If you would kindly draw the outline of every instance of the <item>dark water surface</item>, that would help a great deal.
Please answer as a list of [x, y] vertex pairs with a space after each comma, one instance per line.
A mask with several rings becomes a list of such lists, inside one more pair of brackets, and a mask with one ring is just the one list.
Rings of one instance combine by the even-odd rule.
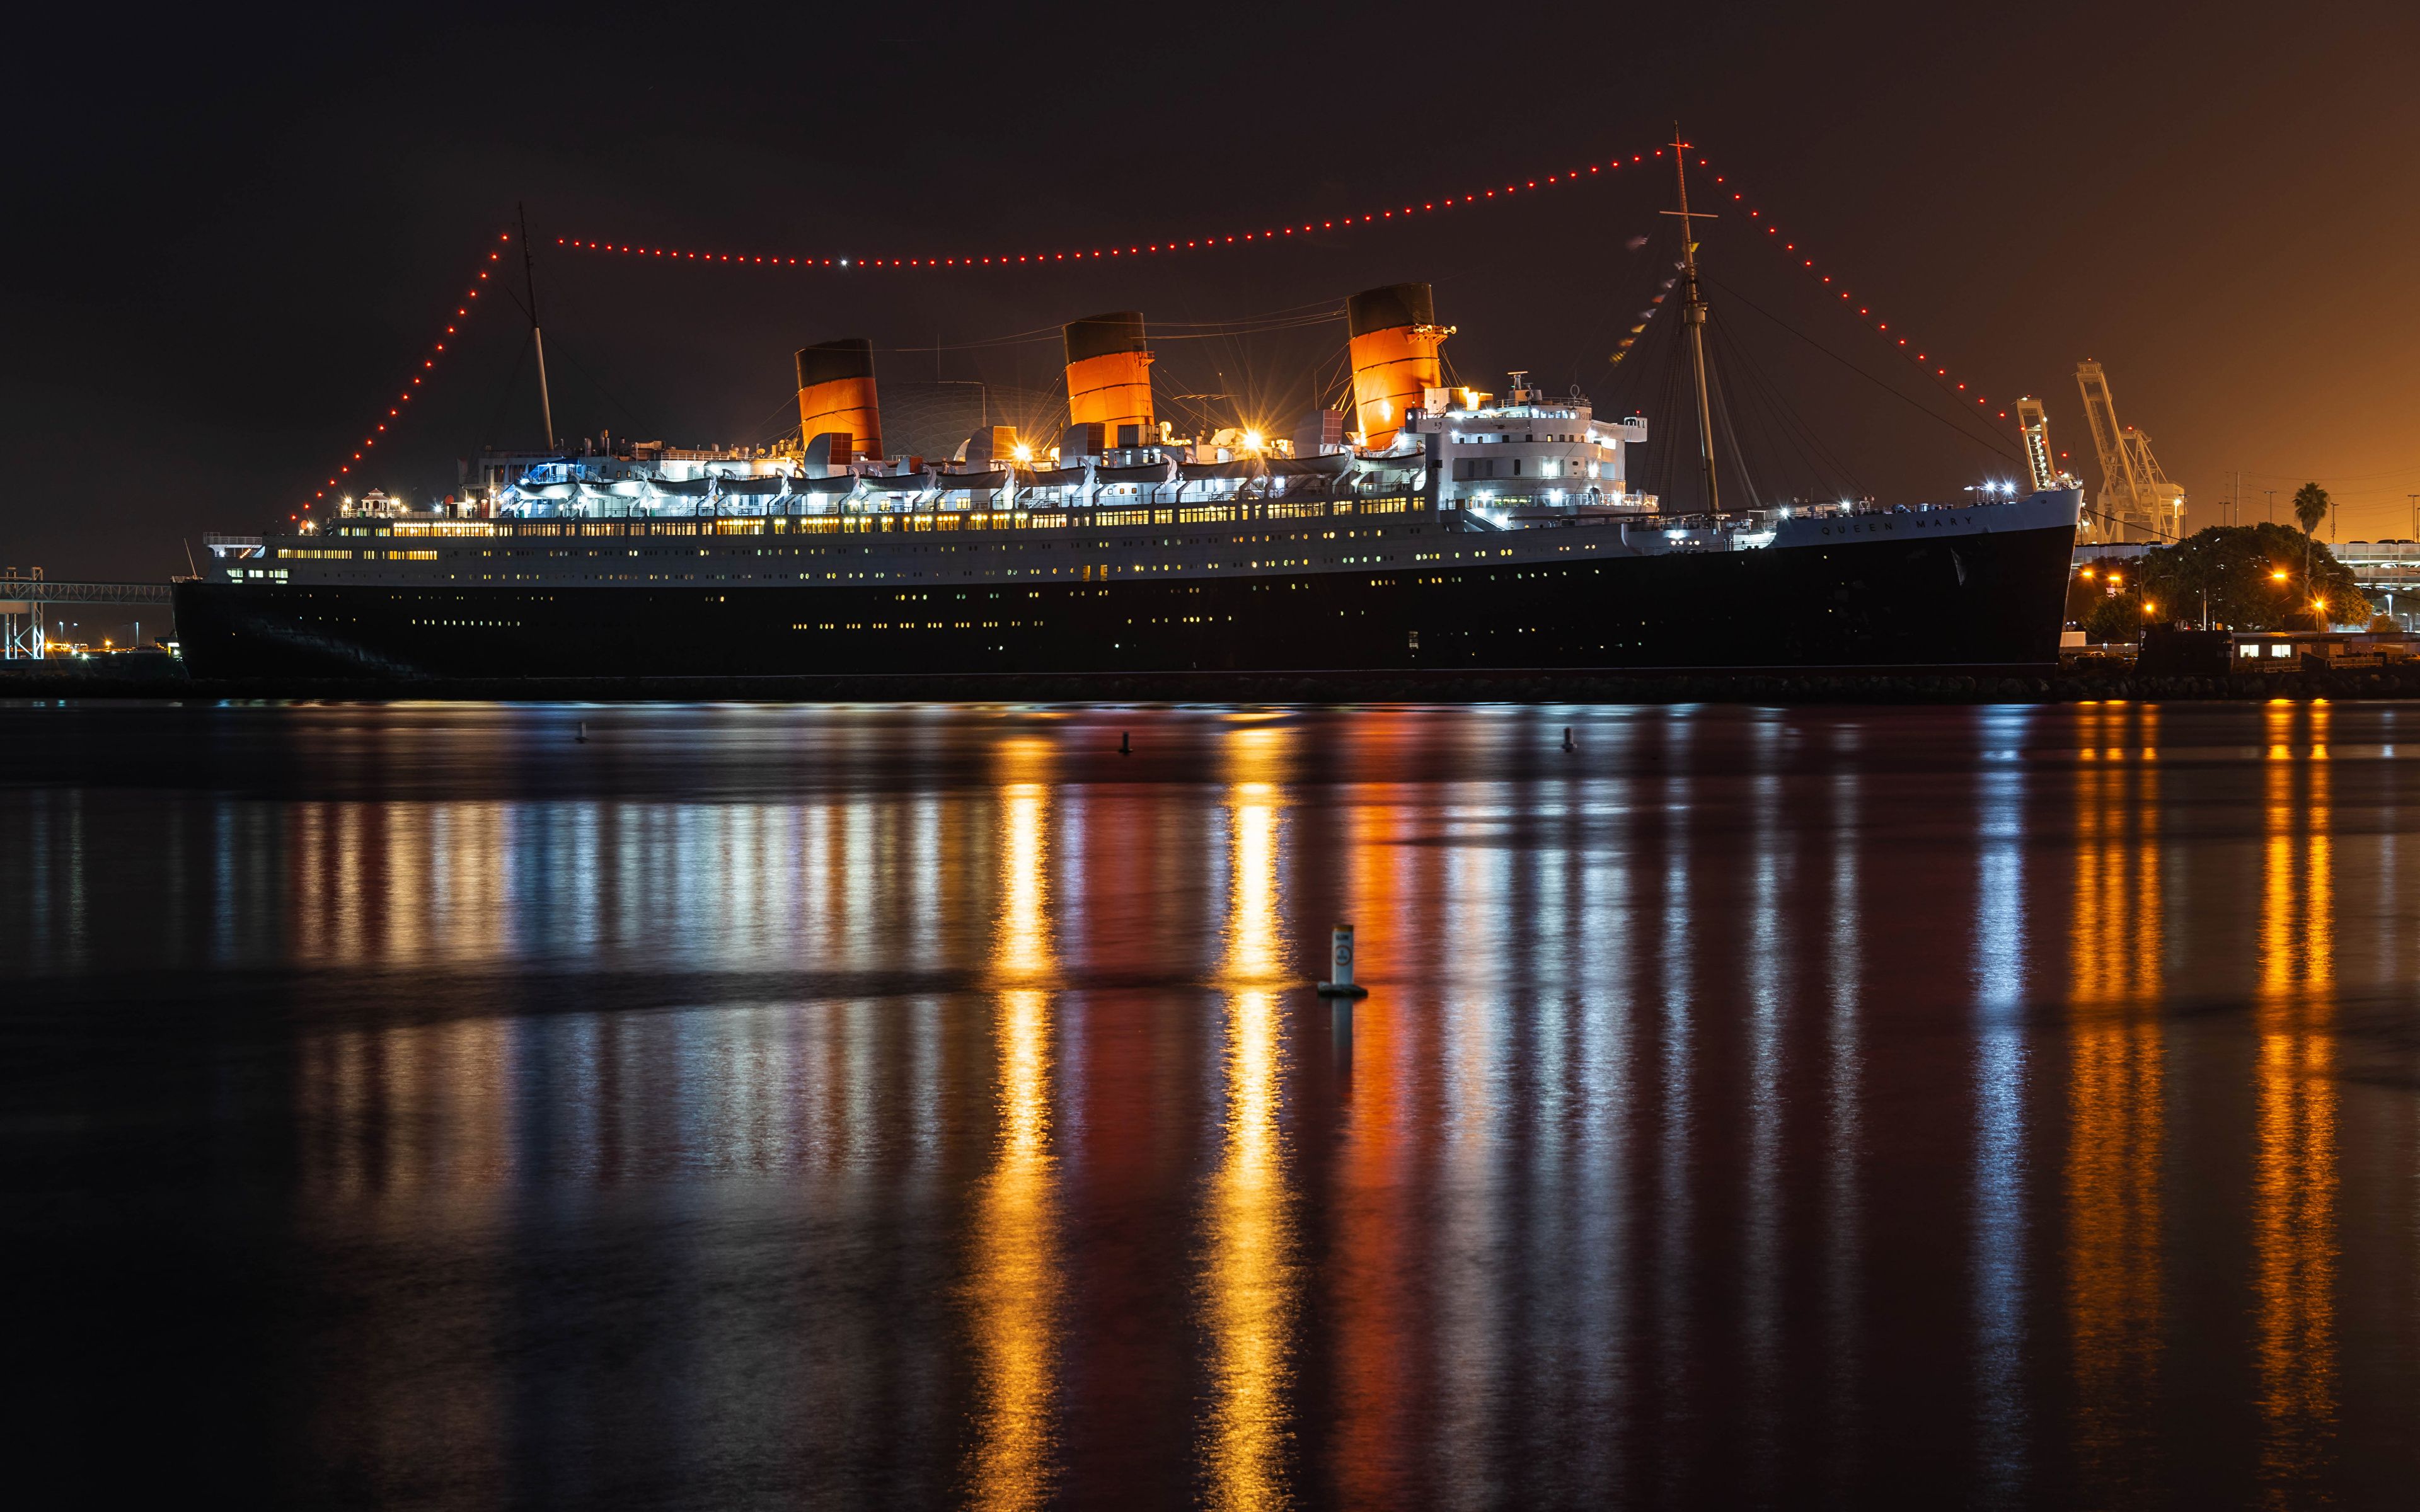
[[[269, 1504], [773, 1506], [1811, 1504], [2410, 1505], [2420, 1467], [2420, 705], [2278, 704], [1975, 709], [1278, 710], [19, 706], [0, 709], [0, 1082], [16, 1477], [95, 1502], [138, 1488]], [[1332, 921], [1355, 922], [1371, 996], [1342, 1027], [1311, 993]]]

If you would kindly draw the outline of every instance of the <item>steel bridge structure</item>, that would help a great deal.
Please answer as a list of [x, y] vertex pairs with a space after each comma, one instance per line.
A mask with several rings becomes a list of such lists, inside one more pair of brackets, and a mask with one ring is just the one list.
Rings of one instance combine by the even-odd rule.
[[45, 625], [46, 612], [54, 606], [85, 604], [162, 606], [162, 621], [173, 619], [171, 586], [166, 583], [85, 582], [47, 580], [39, 574], [19, 578], [12, 569], [0, 577], [0, 660], [39, 659], [48, 656], [50, 643]]

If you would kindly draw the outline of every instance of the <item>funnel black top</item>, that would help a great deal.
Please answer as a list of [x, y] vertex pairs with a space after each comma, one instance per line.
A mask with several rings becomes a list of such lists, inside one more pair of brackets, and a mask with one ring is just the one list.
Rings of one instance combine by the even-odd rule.
[[1348, 333], [1353, 336], [1410, 325], [1433, 325], [1435, 321], [1431, 285], [1424, 283], [1405, 283], [1365, 290], [1347, 299]]
[[1135, 310], [1099, 315], [1072, 322], [1063, 327], [1065, 361], [1070, 364], [1108, 354], [1147, 350], [1142, 314]]
[[803, 390], [825, 382], [848, 378], [870, 378], [874, 377], [873, 355], [870, 341], [864, 338], [844, 338], [812, 345], [797, 351], [798, 388]]

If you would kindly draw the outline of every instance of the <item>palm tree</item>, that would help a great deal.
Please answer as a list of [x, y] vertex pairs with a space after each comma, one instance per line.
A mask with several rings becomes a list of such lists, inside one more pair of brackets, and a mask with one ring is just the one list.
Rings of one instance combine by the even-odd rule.
[[2332, 504], [2329, 493], [2314, 481], [2302, 486], [2293, 496], [2292, 506], [2295, 517], [2309, 536], [2327, 516]]
[[[2315, 482], [2308, 482], [2298, 489], [2291, 501], [2295, 517], [2305, 532], [2305, 568], [2303, 580], [2307, 593], [2310, 580], [2310, 560], [2316, 526], [2326, 517], [2333, 504], [2327, 491]], [[2315, 609], [2314, 616], [2317, 628], [2325, 630], [2327, 626], [2324, 611]]]

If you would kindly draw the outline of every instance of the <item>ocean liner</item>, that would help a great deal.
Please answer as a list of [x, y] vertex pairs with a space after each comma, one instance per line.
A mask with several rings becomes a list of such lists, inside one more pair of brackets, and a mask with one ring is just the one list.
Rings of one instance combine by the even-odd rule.
[[[211, 536], [206, 571], [174, 589], [178, 633], [191, 671], [200, 678], [452, 679], [1696, 669], [2013, 668], [2055, 663], [2081, 493], [2071, 487], [1945, 505], [1776, 507], [1676, 515], [1633, 487], [1628, 451], [1647, 441], [1645, 418], [1601, 419], [1580, 394], [1552, 395], [1516, 372], [1501, 395], [1447, 384], [1431, 289], [1416, 283], [1367, 290], [1345, 301], [1352, 393], [1345, 407], [1312, 411], [1290, 437], [1233, 429], [1184, 437], [1156, 410], [1146, 322], [1129, 310], [1064, 326], [1066, 426], [1053, 437], [982, 425], [946, 459], [886, 453], [871, 343], [830, 340], [797, 352], [799, 433], [771, 448], [683, 450], [625, 441], [516, 460], [461, 496], [418, 509], [375, 494], [347, 501], [334, 519], [252, 537]], [[1682, 312], [1699, 344], [1705, 304], [1684, 237]], [[1707, 501], [1717, 499], [1700, 344], [1698, 421]]]

